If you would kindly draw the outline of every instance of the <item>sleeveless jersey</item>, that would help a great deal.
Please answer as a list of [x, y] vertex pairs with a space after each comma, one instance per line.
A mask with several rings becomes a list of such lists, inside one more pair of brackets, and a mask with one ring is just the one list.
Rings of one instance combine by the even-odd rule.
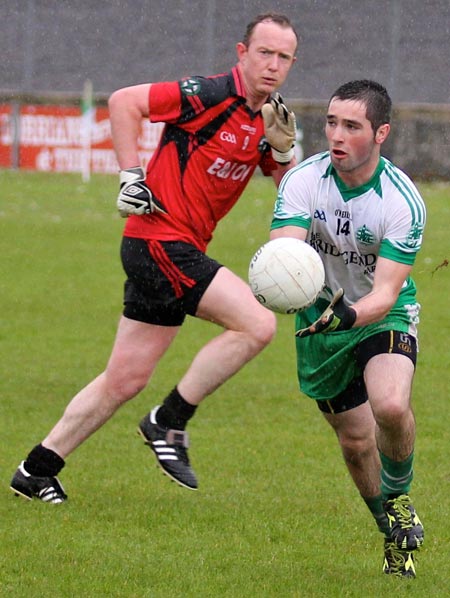
[[246, 105], [245, 90], [238, 68], [234, 67], [231, 72], [210, 77], [195, 76], [176, 82], [155, 83], [151, 85], [149, 95], [149, 109], [151, 122], [166, 122], [159, 145], [148, 166], [146, 181], [153, 194], [159, 199], [169, 215], [152, 214], [147, 216], [130, 216], [127, 220], [124, 232], [126, 236], [167, 241], [175, 240], [191, 243], [203, 252], [211, 238], [217, 222], [226, 215], [241, 195], [258, 164], [265, 175], [270, 175], [276, 166], [265, 138], [263, 121], [260, 110], [255, 113]]

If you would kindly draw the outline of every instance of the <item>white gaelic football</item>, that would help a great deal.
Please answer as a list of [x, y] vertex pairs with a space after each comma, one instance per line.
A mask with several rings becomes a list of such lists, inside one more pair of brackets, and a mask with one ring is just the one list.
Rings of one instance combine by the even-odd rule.
[[272, 311], [284, 314], [290, 314], [304, 309], [313, 304], [324, 286], [325, 278], [324, 266], [317, 252], [307, 243], [294, 238], [283, 237], [269, 241], [257, 250], [250, 263], [248, 276], [251, 289], [258, 301]]

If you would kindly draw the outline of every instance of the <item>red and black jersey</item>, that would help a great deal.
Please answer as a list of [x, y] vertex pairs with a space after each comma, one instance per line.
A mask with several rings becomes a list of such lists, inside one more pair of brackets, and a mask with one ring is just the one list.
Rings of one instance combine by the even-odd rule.
[[177, 82], [156, 83], [151, 85], [149, 96], [150, 121], [166, 123], [157, 149], [148, 165], [146, 182], [153, 193], [168, 211], [168, 215], [129, 216], [124, 233], [128, 237], [148, 238], [165, 241], [176, 240], [191, 243], [203, 251], [210, 240], [217, 223], [234, 205], [248, 183], [255, 169], [259, 165], [265, 175], [269, 175], [276, 167], [265, 139], [263, 120], [260, 112], [255, 113], [246, 105], [245, 92], [238, 68], [234, 67], [230, 73], [209, 77], [194, 76]]

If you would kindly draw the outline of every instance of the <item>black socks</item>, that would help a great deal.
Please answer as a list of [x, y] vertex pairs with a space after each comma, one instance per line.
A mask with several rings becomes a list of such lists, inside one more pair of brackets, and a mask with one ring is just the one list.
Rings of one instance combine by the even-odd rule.
[[65, 461], [55, 452], [39, 444], [32, 449], [24, 463], [25, 470], [31, 475], [41, 477], [55, 477], [65, 465]]
[[156, 420], [159, 425], [168, 428], [180, 430], [184, 430], [189, 420], [194, 414], [197, 407], [186, 402], [175, 387], [166, 398], [161, 406], [156, 413]]
[[[197, 407], [186, 402], [175, 387], [166, 398], [156, 414], [156, 419], [158, 424], [171, 429], [184, 430], [189, 420], [194, 414]], [[25, 471], [33, 476], [44, 477], [56, 477], [66, 463], [56, 452], [43, 446], [42, 444], [37, 444], [30, 452], [24, 462]]]

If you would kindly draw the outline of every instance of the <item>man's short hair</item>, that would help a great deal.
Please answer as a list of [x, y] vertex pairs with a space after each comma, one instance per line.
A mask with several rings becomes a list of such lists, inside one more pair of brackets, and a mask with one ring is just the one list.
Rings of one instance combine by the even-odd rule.
[[242, 41], [248, 48], [254, 29], [259, 23], [266, 22], [272, 22], [277, 24], [285, 28], [290, 28], [294, 33], [298, 43], [298, 35], [295, 29], [290, 20], [286, 15], [278, 13], [272, 12], [267, 12], [259, 15], [251, 22], [247, 26], [245, 34]]
[[340, 86], [332, 95], [329, 104], [333, 99], [346, 100], [354, 100], [362, 102], [366, 105], [366, 116], [370, 123], [375, 133], [382, 124], [390, 123], [391, 116], [392, 102], [390, 97], [385, 87], [377, 82], [370, 80], [365, 79], [351, 81]]

